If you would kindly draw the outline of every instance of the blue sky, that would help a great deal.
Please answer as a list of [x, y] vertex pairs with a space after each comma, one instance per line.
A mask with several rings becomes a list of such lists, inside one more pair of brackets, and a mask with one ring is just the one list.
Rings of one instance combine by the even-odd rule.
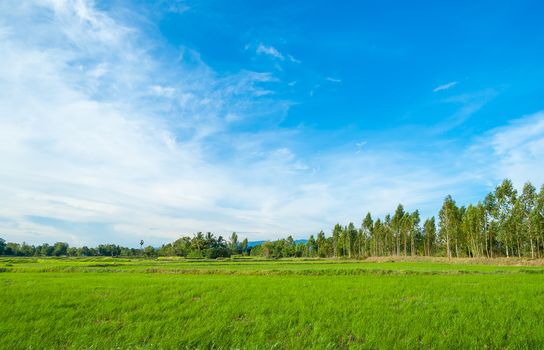
[[463, 204], [478, 201], [504, 177], [511, 178], [519, 189], [528, 180], [539, 186], [544, 182], [544, 63], [544, 29], [539, 20], [544, 6], [538, 1], [426, 2], [375, 1], [351, 2], [158, 1], [16, 1], [0, 3], [0, 171], [0, 236], [8, 240], [34, 243], [64, 241], [77, 245], [113, 242], [136, 247], [141, 238], [156, 246], [199, 230], [225, 235], [235, 230], [251, 240], [270, 239], [291, 235], [301, 239], [322, 229], [328, 233], [335, 223], [360, 222], [367, 211], [381, 217], [401, 202], [410, 210], [420, 209], [424, 217], [435, 215], [447, 193]]

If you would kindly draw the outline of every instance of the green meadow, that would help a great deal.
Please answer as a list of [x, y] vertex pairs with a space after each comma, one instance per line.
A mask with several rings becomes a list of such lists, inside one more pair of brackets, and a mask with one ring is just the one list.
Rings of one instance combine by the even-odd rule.
[[79, 258], [0, 258], [0, 348], [5, 349], [328, 349], [424, 348], [471, 349], [531, 349], [544, 347], [544, 266], [498, 261], [475, 264], [464, 261], [454, 263], [441, 259], [402, 261], [383, 259], [378, 261], [229, 259], [216, 261], [168, 259]]

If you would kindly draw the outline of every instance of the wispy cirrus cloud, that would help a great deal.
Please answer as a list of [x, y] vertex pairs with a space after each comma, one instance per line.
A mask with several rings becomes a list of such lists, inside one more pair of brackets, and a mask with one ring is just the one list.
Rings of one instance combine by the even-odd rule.
[[341, 83], [342, 81], [341, 79], [330, 77], [326, 77], [325, 79], [330, 82], [335, 83]]
[[293, 63], [294, 63], [298, 64], [302, 62], [302, 61], [289, 54], [287, 56], [289, 60]]
[[544, 163], [540, 160], [544, 159], [544, 112], [540, 111], [514, 120], [504, 126], [492, 129], [477, 139], [475, 143], [468, 148], [468, 152], [476, 164], [476, 171], [482, 174], [482, 178], [499, 180], [506, 177], [512, 179], [519, 189], [525, 181], [532, 181], [535, 186], [544, 185]]
[[[301, 63], [301, 61], [290, 54], [285, 54], [281, 53], [278, 49], [273, 46], [269, 46], [262, 43], [260, 43], [255, 47], [255, 52], [259, 55], [266, 55], [279, 60], [282, 61], [286, 61], [286, 60], [292, 63], [299, 64]], [[252, 46], [250, 45], [246, 45], [246, 49], [247, 49]]]
[[430, 132], [437, 134], [443, 133], [458, 127], [463, 124], [479, 111], [494, 98], [496, 97], [498, 93], [495, 89], [488, 88], [482, 90], [453, 96], [443, 100], [442, 103], [451, 104], [457, 106], [457, 110], [439, 123], [429, 128]]
[[437, 92], [447, 90], [452, 88], [458, 84], [458, 82], [456, 81], [451, 81], [453, 82], [449, 82], [445, 84], [443, 84], [438, 86], [433, 89], [433, 92]]
[[270, 56], [278, 59], [283, 61], [285, 58], [283, 54], [278, 51], [275, 47], [271, 46], [267, 46], [262, 43], [259, 43], [256, 49], [256, 53], [258, 54], [262, 54]]

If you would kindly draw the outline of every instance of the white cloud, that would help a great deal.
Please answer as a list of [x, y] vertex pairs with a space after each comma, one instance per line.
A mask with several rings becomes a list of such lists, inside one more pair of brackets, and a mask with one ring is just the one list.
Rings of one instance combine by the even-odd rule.
[[335, 83], [340, 83], [343, 81], [340, 79], [330, 77], [326, 77], [325, 79], [330, 82]]
[[508, 125], [491, 130], [486, 135], [482, 137], [469, 149], [469, 153], [480, 167], [480, 172], [484, 172], [484, 177], [494, 179], [498, 181], [503, 178], [510, 178], [519, 188], [527, 181], [532, 181], [535, 186], [539, 186], [544, 183], [544, 128], [544, 113], [543, 111], [511, 121]]
[[443, 100], [444, 103], [459, 105], [459, 108], [452, 114], [436, 125], [430, 128], [429, 131], [433, 133], [438, 134], [448, 131], [463, 124], [476, 113], [479, 111], [497, 95], [497, 91], [493, 89], [484, 89], [479, 91], [453, 96]]
[[[0, 89], [5, 92], [0, 97], [0, 151], [3, 161], [0, 167], [2, 202], [0, 216], [15, 222], [1, 232], [14, 240], [35, 239], [41, 232], [43, 240], [54, 240], [66, 236], [62, 229], [31, 223], [25, 218], [29, 216], [47, 217], [78, 223], [98, 222], [114, 225], [117, 235], [144, 235], [173, 238], [177, 233], [208, 229], [222, 231], [223, 223], [209, 224], [211, 213], [217, 210], [216, 203], [240, 184], [229, 184], [237, 179], [220, 165], [214, 165], [214, 151], [207, 150], [206, 138], [223, 131], [234, 116], [249, 110], [258, 114], [261, 107], [250, 99], [270, 93], [258, 84], [275, 82], [275, 78], [267, 73], [244, 72], [219, 79], [203, 64], [189, 69], [178, 63], [177, 72], [163, 67], [147, 53], [147, 44], [136, 29], [117, 23], [85, 1], [40, 4], [30, 3], [24, 6], [16, 2], [4, 3], [0, 12], [14, 16], [0, 16], [1, 26], [7, 28], [0, 44]], [[23, 23], [21, 18], [43, 18], [45, 22]], [[99, 241], [90, 234], [85, 239], [90, 242]], [[156, 227], [151, 233], [147, 227]]]
[[278, 59], [283, 61], [285, 59], [283, 55], [277, 49], [272, 46], [267, 46], [261, 43], [260, 42], [256, 49], [256, 53], [259, 54], [264, 54]]
[[290, 61], [297, 64], [301, 63], [301, 60], [297, 59], [291, 55], [289, 53], [287, 56]]
[[457, 85], [458, 83], [457, 81], [453, 81], [442, 85], [440, 85], [433, 89], [433, 92], [437, 92], [450, 89]]
[[[277, 48], [263, 44], [264, 43], [259, 43], [254, 51], [259, 55], [266, 55], [272, 57], [281, 61], [287, 60], [292, 63], [299, 64], [302, 62], [290, 54], [284, 54], [280, 52]], [[254, 45], [250, 44], [245, 45], [245, 50], [250, 49]], [[276, 70], [282, 71], [281, 65], [276, 64]]]

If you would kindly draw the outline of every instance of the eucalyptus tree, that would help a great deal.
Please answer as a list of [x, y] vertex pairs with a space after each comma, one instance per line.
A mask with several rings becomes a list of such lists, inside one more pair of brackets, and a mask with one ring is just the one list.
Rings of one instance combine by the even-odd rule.
[[356, 255], [356, 252], [357, 248], [356, 243], [358, 232], [355, 226], [351, 221], [346, 228], [346, 248], [348, 255], [349, 259], [350, 257], [351, 259], [352, 255]]
[[495, 197], [497, 201], [497, 213], [499, 233], [498, 237], [500, 241], [505, 247], [506, 256], [509, 257], [514, 250], [514, 242], [515, 228], [513, 216], [513, 208], [516, 201], [517, 192], [514, 188], [512, 183], [509, 179], [505, 179], [495, 190]]
[[373, 220], [370, 212], [368, 212], [363, 220], [361, 230], [365, 243], [365, 246], [367, 241], [370, 241], [372, 245], [372, 255], [378, 255], [377, 249], [378, 241], [376, 238], [375, 233], [373, 229]]
[[403, 249], [403, 256], [407, 256], [408, 237], [411, 230], [411, 215], [409, 212], [405, 212], [405, 213], [401, 221], [401, 234]]
[[417, 253], [416, 243], [419, 238], [420, 232], [420, 227], [419, 227], [421, 219], [420, 218], [419, 211], [416, 209], [410, 216], [410, 229], [409, 233], [410, 239], [410, 255], [413, 256]]
[[[290, 234], [285, 241], [282, 248], [283, 255], [286, 256], [292, 257], [296, 255], [296, 243], [292, 236]], [[313, 239], [313, 235], [309, 238]]]
[[347, 226], [344, 226], [340, 234], [340, 243], [341, 241], [340, 250], [340, 256], [342, 256], [343, 257], [347, 255], [347, 250], [349, 246], [347, 228]]
[[435, 218], [434, 216], [429, 219], [426, 219], [424, 225], [423, 224], [424, 240], [424, 255], [428, 256], [432, 255], [433, 250], [436, 239], [436, 227]]
[[481, 208], [479, 202], [477, 206], [470, 204], [466, 209], [461, 219], [461, 228], [464, 234], [465, 240], [465, 247], [467, 252], [469, 256], [474, 257], [478, 257], [483, 253], [483, 249], [481, 248], [482, 242], [483, 220], [484, 218], [482, 214], [483, 210]]
[[394, 255], [395, 245], [394, 237], [394, 233], [391, 221], [392, 221], [390, 213], [385, 216], [384, 222], [383, 229], [384, 227], [383, 233], [384, 231], [384, 250], [390, 251], [390, 255]]
[[479, 256], [488, 256], [487, 243], [487, 234], [486, 230], [487, 226], [486, 219], [486, 212], [485, 205], [479, 201], [476, 206], [479, 229], [478, 245], [480, 251]]
[[[455, 202], [449, 194], [444, 200], [442, 207], [439, 213], [440, 236], [446, 245], [446, 253], [448, 258], [452, 258], [451, 247], [451, 242], [452, 238], [456, 239], [455, 238], [459, 229], [459, 210]], [[458, 251], [456, 248], [456, 254], [458, 257]]]
[[404, 222], [405, 213], [404, 208], [402, 204], [399, 204], [396, 209], [395, 213], [392, 219], [391, 220], [391, 228], [392, 228], [396, 246], [396, 256], [400, 255], [400, 243]]
[[307, 256], [309, 257], [313, 257], [317, 256], [317, 245], [315, 239], [313, 235], [310, 235], [310, 236], [307, 242], [306, 243]]
[[339, 253], [341, 253], [342, 241], [341, 243], [342, 230], [343, 232], [342, 226], [338, 223], [334, 226], [332, 234], [333, 242], [333, 253], [334, 257], [338, 257]]
[[483, 203], [484, 213], [484, 228], [486, 240], [485, 242], [486, 252], [487, 257], [493, 257], [495, 243], [494, 239], [498, 230], [497, 227], [498, 226], [497, 219], [497, 201], [493, 192], [486, 195]]
[[327, 257], [328, 255], [327, 238], [325, 237], [325, 233], [321, 230], [317, 235], [316, 243], [317, 245], [317, 255], [320, 257]]
[[382, 224], [382, 220], [379, 218], [374, 221], [372, 232], [373, 232], [373, 235], [376, 242], [376, 251], [375, 256], [385, 255], [385, 244], [384, 240], [385, 238], [385, 234], [384, 225]]
[[458, 230], [454, 231], [454, 235], [453, 239], [456, 255], [458, 258], [463, 252], [463, 248], [465, 248], [465, 253], [468, 253], [466, 247], [467, 249], [467, 244], [468, 240], [467, 239], [466, 234], [462, 229], [462, 220], [464, 216], [467, 209], [464, 205], [458, 208]]
[[544, 185], [542, 185], [539, 193], [536, 199], [535, 206], [532, 211], [531, 216], [532, 227], [534, 231], [534, 235], [536, 243], [536, 255], [539, 259], [541, 256], [541, 249], [544, 242]]
[[521, 194], [516, 202], [515, 209], [516, 207], [516, 217], [517, 229], [522, 232], [520, 239], [524, 242], [528, 242], [531, 256], [531, 258], [535, 258], [535, 246], [537, 231], [534, 226], [534, 220], [532, 219], [532, 215], [537, 204], [537, 192], [535, 187], [528, 181], [524, 186]]

